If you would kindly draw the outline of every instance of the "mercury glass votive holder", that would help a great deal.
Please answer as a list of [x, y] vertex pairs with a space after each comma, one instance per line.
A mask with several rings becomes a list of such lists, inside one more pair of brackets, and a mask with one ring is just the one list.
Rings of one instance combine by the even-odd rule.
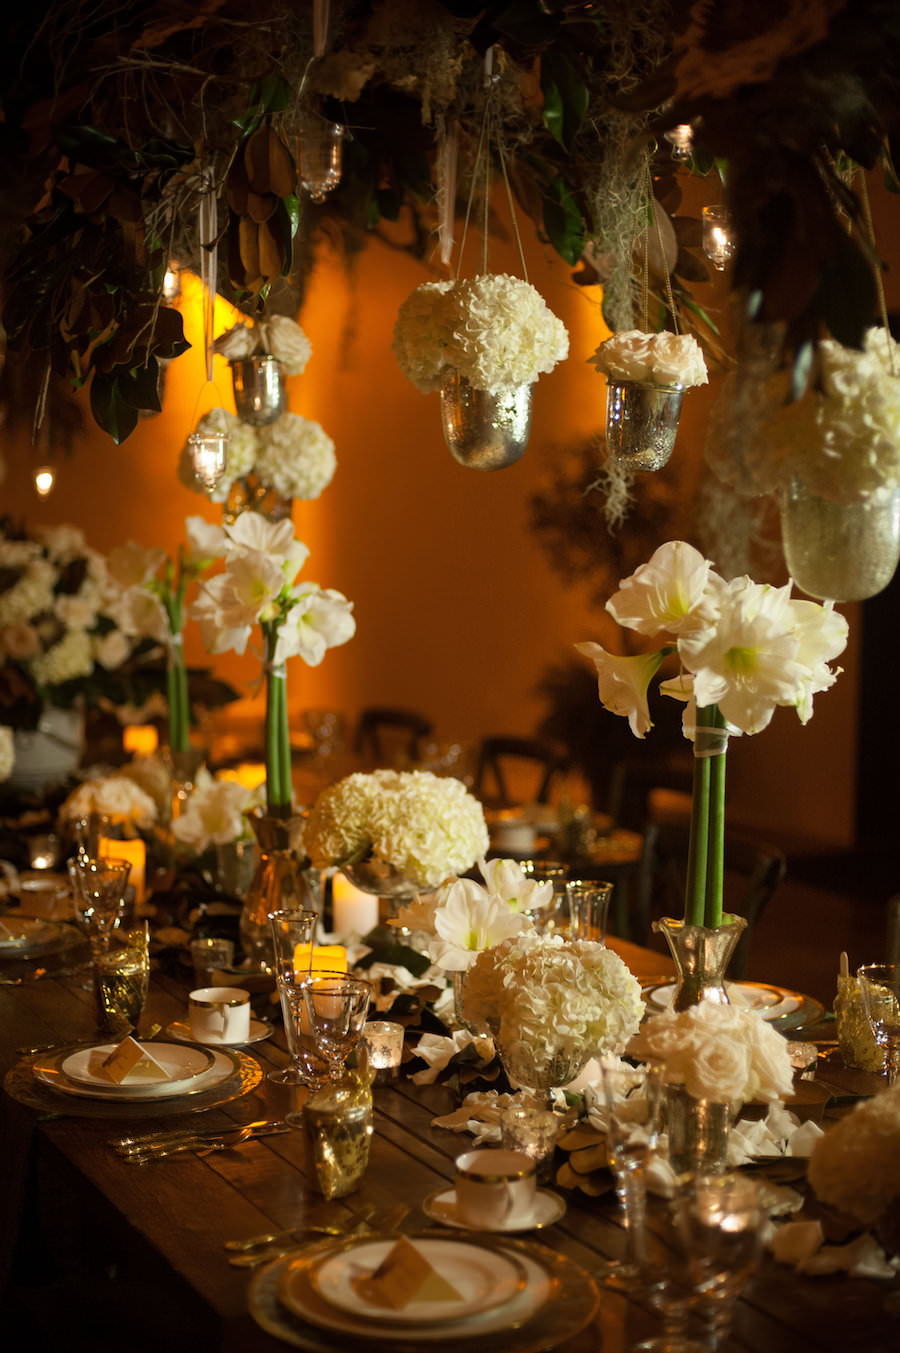
[[550, 1110], [528, 1105], [512, 1105], [502, 1113], [500, 1121], [502, 1146], [506, 1149], [523, 1152], [536, 1161], [538, 1183], [546, 1183], [552, 1179], [555, 1145], [561, 1122], [560, 1118]]
[[383, 1083], [397, 1077], [401, 1063], [405, 1026], [395, 1022], [376, 1020], [367, 1022], [364, 1026], [362, 1036], [367, 1048], [369, 1066], [374, 1072], [374, 1084]]
[[59, 863], [60, 853], [60, 840], [54, 833], [41, 833], [30, 836], [27, 841], [30, 867], [34, 870], [51, 870]]

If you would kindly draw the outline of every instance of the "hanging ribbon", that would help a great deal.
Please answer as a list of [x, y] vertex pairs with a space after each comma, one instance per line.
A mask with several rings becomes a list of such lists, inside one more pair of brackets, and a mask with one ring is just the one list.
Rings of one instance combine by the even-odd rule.
[[199, 206], [199, 223], [204, 354], [207, 383], [213, 381], [213, 355], [215, 302], [217, 283], [217, 217], [216, 194], [211, 169], [204, 172], [204, 185], [201, 191]]
[[315, 59], [323, 56], [326, 50], [328, 34], [330, 5], [329, 0], [314, 0], [313, 15], [313, 51]]
[[439, 238], [441, 262], [446, 266], [450, 261], [453, 249], [458, 156], [458, 121], [453, 118], [445, 132], [438, 163]]

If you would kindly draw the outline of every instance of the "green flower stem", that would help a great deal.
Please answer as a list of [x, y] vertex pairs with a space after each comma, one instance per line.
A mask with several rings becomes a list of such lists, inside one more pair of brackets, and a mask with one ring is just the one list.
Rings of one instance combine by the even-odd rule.
[[[685, 924], [701, 926], [705, 924], [709, 835], [710, 758], [695, 755], [693, 767], [692, 806], [685, 899]], [[695, 740], [702, 738], [701, 729], [712, 725], [716, 707], [697, 708]]]
[[[718, 754], [706, 759], [709, 764], [709, 800], [708, 855], [705, 915], [705, 926], [712, 928], [722, 925], [723, 915], [724, 862], [725, 780], [727, 742], [723, 742], [723, 750]], [[712, 707], [714, 727], [724, 728], [726, 722], [717, 707]]]
[[187, 752], [189, 745], [189, 698], [187, 673], [179, 634], [172, 645], [167, 668], [167, 691], [169, 715], [169, 742], [171, 750], [176, 753]]
[[292, 793], [288, 717], [286, 693], [286, 675], [284, 667], [275, 668], [273, 661], [277, 640], [277, 626], [265, 623], [263, 630], [266, 641], [266, 679], [267, 811], [274, 816], [289, 816], [291, 809]]

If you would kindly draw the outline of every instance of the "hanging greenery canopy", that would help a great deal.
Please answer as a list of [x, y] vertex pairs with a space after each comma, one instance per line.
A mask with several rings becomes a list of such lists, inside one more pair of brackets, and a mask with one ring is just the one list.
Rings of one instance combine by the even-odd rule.
[[[614, 329], [632, 327], [641, 295], [640, 241], [644, 240], [653, 329], [679, 322], [715, 348], [715, 332], [690, 292], [706, 276], [697, 221], [679, 216], [678, 172], [721, 170], [738, 242], [732, 278], [748, 319], [765, 327], [793, 367], [798, 392], [814, 369], [815, 344], [826, 333], [854, 347], [877, 315], [876, 260], [852, 172], [881, 167], [891, 188], [900, 106], [900, 15], [893, 0], [744, 0], [719, 6], [706, 0], [603, 0], [579, 4], [553, 0], [334, 0], [330, 6], [259, 0], [250, 8], [233, 0], [126, 0], [114, 6], [58, 0], [51, 6], [21, 6], [10, 19], [3, 52], [2, 201], [5, 248], [4, 319], [8, 348], [36, 371], [39, 392], [52, 375], [89, 388], [94, 419], [118, 442], [129, 435], [141, 411], [158, 409], [158, 366], [186, 349], [179, 312], [163, 303], [161, 285], [169, 258], [194, 269], [213, 240], [199, 237], [197, 206], [208, 181], [217, 189], [218, 289], [250, 315], [266, 306], [296, 312], [319, 239], [326, 235], [356, 252], [390, 220], [407, 223], [409, 250], [428, 260], [437, 219], [440, 155], [455, 128], [462, 206], [477, 153], [485, 97], [484, 54], [493, 48], [491, 91], [512, 187], [522, 208], [583, 283], [603, 282], [606, 317]], [[295, 140], [308, 116], [324, 116], [347, 127], [342, 182], [318, 205], [297, 189]], [[665, 132], [691, 126], [690, 158], [674, 161]], [[316, 56], [316, 22], [329, 21]]]

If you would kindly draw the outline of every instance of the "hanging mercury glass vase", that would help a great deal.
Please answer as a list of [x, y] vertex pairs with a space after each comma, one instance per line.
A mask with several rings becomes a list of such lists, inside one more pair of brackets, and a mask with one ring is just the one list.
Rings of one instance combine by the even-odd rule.
[[443, 374], [441, 385], [441, 417], [445, 441], [455, 460], [471, 469], [494, 470], [511, 465], [520, 458], [527, 446], [530, 434], [532, 406], [532, 385], [525, 384], [494, 392], [474, 389], [466, 377], [449, 366]]
[[287, 406], [287, 397], [284, 365], [272, 355], [260, 354], [230, 362], [236, 411], [240, 420], [255, 427], [266, 426], [276, 421], [284, 412]]
[[811, 492], [799, 477], [793, 476], [782, 493], [780, 505], [783, 549], [789, 573], [798, 587], [813, 598], [840, 602], [859, 601], [881, 592], [891, 580], [900, 561], [900, 486], [887, 487], [867, 498], [843, 504]]
[[291, 518], [293, 499], [278, 494], [276, 490], [261, 480], [253, 471], [233, 481], [224, 504], [223, 518], [226, 525], [232, 525], [243, 512], [252, 511], [262, 514], [272, 523]]
[[666, 465], [673, 451], [678, 430], [684, 387], [678, 384], [660, 385], [647, 382], [614, 379], [610, 377], [607, 384], [606, 440], [608, 451], [620, 464], [637, 471], [655, 471]]

